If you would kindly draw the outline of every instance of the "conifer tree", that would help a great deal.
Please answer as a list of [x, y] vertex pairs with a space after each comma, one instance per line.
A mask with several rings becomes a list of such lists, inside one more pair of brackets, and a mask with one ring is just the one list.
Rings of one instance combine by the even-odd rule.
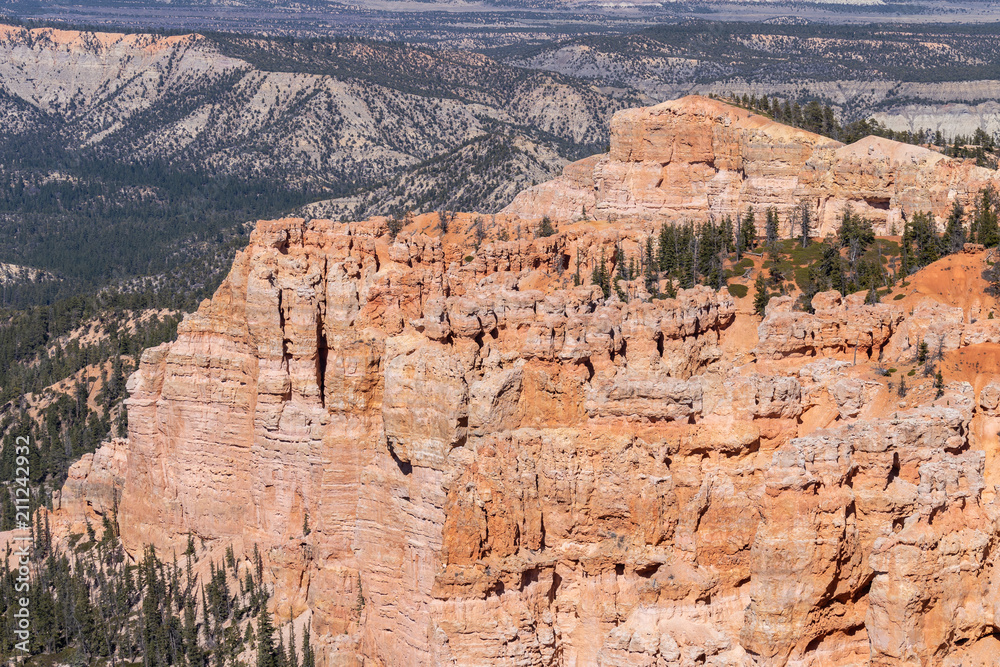
[[960, 252], [963, 250], [966, 239], [966, 234], [964, 226], [965, 211], [960, 202], [956, 198], [949, 215], [944, 235], [944, 240], [945, 252], [951, 254]]
[[714, 267], [719, 241], [716, 227], [710, 222], [706, 222], [699, 227], [697, 241], [697, 274], [706, 280], [708, 285], [714, 285], [717, 281], [714, 272]]
[[770, 299], [770, 296], [767, 289], [767, 285], [762, 272], [758, 272], [757, 278], [755, 282], [754, 309], [757, 314], [763, 317], [765, 313], [766, 307]]
[[976, 208], [975, 217], [976, 241], [987, 247], [992, 247], [1000, 243], [1000, 227], [998, 227], [998, 217], [995, 202], [995, 194], [991, 187], [982, 189]]
[[193, 599], [189, 597], [185, 600], [184, 615], [184, 626], [183, 630], [184, 640], [184, 650], [187, 660], [188, 667], [204, 667], [204, 659], [201, 647], [198, 638], [198, 631], [196, 621], [196, 612]]
[[606, 299], [610, 297], [610, 278], [608, 274], [604, 252], [602, 250], [599, 262], [593, 268], [591, 279], [592, 284], [599, 286], [602, 290], [603, 296]]
[[778, 239], [778, 215], [776, 209], [773, 207], [769, 207], [766, 212], [766, 244], [769, 250], [773, 251], [775, 249]]
[[799, 207], [800, 229], [800, 239], [801, 247], [804, 248], [808, 247], [810, 241], [811, 227], [811, 216], [809, 207], [805, 201], [801, 202]]
[[903, 245], [906, 246], [909, 260], [914, 268], [920, 268], [938, 260], [941, 243], [935, 231], [934, 221], [928, 213], [917, 213], [906, 223], [902, 240]]
[[742, 250], [749, 251], [753, 249], [756, 243], [756, 236], [757, 234], [754, 222], [754, 214], [752, 209], [748, 209], [746, 214], [743, 219], [740, 229], [740, 234], [742, 241]]
[[729, 253], [733, 251], [735, 247], [734, 240], [734, 232], [733, 223], [731, 217], [727, 215], [723, 217], [723, 218], [719, 228], [719, 236], [724, 252]]
[[697, 236], [685, 229], [685, 235], [687, 242], [687, 251], [680, 256], [679, 279], [681, 288], [689, 289], [695, 285], [697, 280]]
[[299, 659], [297, 651], [295, 634], [294, 621], [289, 623], [289, 631], [288, 654], [287, 663], [288, 667], [299, 667]]
[[658, 274], [655, 259], [653, 255], [653, 241], [651, 235], [647, 237], [644, 251], [643, 272], [644, 286], [651, 296], [656, 296], [658, 292]]
[[257, 637], [257, 667], [279, 667], [277, 656], [277, 650], [274, 641], [274, 628], [265, 604], [262, 605], [259, 613], [256, 633]]
[[311, 645], [310, 629], [310, 625], [308, 624], [305, 626], [302, 643], [302, 667], [315, 667], [315, 657], [313, 649]]
[[661, 227], [658, 239], [658, 245], [657, 262], [659, 271], [672, 275], [676, 265], [675, 228], [665, 223]]

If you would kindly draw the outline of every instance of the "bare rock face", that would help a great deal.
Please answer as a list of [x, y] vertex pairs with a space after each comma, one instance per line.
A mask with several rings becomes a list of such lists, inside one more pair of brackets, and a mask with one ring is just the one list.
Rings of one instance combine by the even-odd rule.
[[1000, 320], [968, 318], [961, 307], [950, 306], [928, 299], [923, 299], [917, 303], [903, 325], [893, 335], [885, 350], [887, 358], [896, 361], [915, 361], [918, 357], [921, 345], [925, 345], [928, 358], [939, 358], [945, 353], [971, 346], [986, 346], [1000, 344]]
[[792, 297], [773, 298], [768, 305], [765, 317], [760, 325], [757, 355], [764, 359], [779, 359], [789, 357], [827, 356], [851, 352], [856, 360], [859, 352], [865, 360], [872, 358], [878, 359], [881, 351], [889, 342], [903, 316], [903, 310], [893, 305], [881, 304], [865, 305], [866, 293], [861, 293], [842, 298], [838, 292], [824, 292], [816, 295], [812, 302], [814, 314], [792, 311]]
[[115, 439], [104, 444], [93, 454], [85, 454], [69, 468], [67, 480], [53, 501], [53, 509], [57, 517], [66, 517], [67, 528], [72, 532], [80, 533], [87, 520], [96, 525], [103, 516], [112, 517], [119, 502], [128, 460], [128, 440]]
[[750, 208], [760, 213], [773, 206], [779, 213], [781, 235], [792, 236], [799, 232], [795, 209], [803, 202], [810, 211], [815, 236], [835, 232], [845, 206], [874, 220], [877, 233], [886, 234], [903, 228], [903, 217], [922, 211], [931, 212], [941, 224], [956, 199], [968, 207], [982, 186], [1000, 183], [996, 172], [975, 166], [973, 162], [949, 158], [935, 151], [871, 136], [847, 146], [828, 138], [787, 126], [723, 102], [697, 96], [690, 96], [651, 107], [619, 111], [611, 122], [611, 153], [593, 156], [567, 166], [562, 176], [522, 192], [504, 211], [525, 217], [549, 216], [566, 220], [585, 214], [602, 219], [633, 217], [671, 223], [739, 215]]
[[700, 287], [667, 299], [621, 301], [558, 270], [566, 246], [603, 249], [608, 233], [601, 223], [544, 239], [485, 243], [471, 262], [458, 262], [469, 250], [408, 230], [391, 239], [383, 222], [339, 223], [291, 219], [261, 222], [216, 295], [180, 325], [177, 341], [147, 351], [129, 383], [129, 441], [74, 467], [62, 504], [99, 497], [110, 475], [121, 488], [120, 527], [127, 548], [182, 549], [190, 531], [216, 552], [231, 544], [240, 555], [260, 545], [279, 620], [310, 614], [323, 665], [924, 665], [977, 660], [989, 653], [1000, 601], [996, 588], [995, 435], [1000, 394], [997, 382], [952, 383], [939, 399], [915, 377], [906, 410], [875, 368], [902, 335], [919, 336], [924, 315], [891, 304], [865, 305], [863, 295], [818, 294], [809, 315], [776, 298], [763, 321], [737, 310], [730, 295]]

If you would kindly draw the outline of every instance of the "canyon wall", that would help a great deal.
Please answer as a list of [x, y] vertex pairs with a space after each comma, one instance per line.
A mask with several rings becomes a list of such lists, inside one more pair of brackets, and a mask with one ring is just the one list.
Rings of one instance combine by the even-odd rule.
[[504, 212], [525, 217], [549, 216], [556, 219], [636, 217], [658, 222], [698, 221], [740, 215], [752, 208], [760, 218], [770, 206], [779, 212], [780, 232], [784, 237], [799, 234], [797, 210], [803, 203], [810, 213], [814, 237], [835, 233], [846, 207], [873, 220], [877, 234], [902, 233], [905, 219], [919, 212], [931, 212], [941, 228], [955, 200], [969, 208], [982, 187], [1000, 184], [1000, 173], [974, 165], [974, 161], [949, 158], [933, 150], [871, 136], [849, 145], [781, 124], [760, 115], [705, 97], [689, 96], [650, 107], [620, 111], [612, 118], [610, 153], [590, 157], [566, 166], [561, 177], [521, 192]]
[[934, 304], [865, 304], [864, 295], [818, 294], [811, 314], [792, 310], [790, 298], [775, 298], [762, 322], [727, 294], [700, 287], [671, 298], [623, 303], [590, 285], [574, 286], [566, 250], [619, 242], [618, 230], [594, 222], [534, 242], [487, 239], [478, 250], [407, 228], [393, 238], [382, 220], [346, 224], [290, 219], [261, 222], [217, 293], [181, 324], [176, 341], [146, 351], [129, 384], [129, 439], [75, 467], [63, 499], [70, 505], [106, 497], [109, 474], [121, 488], [119, 523], [126, 546], [182, 550], [190, 531], [214, 549], [233, 545], [239, 555], [261, 546], [278, 619], [310, 617], [323, 665], [983, 665], [1000, 648], [994, 460], [998, 388], [988, 369], [967, 378], [951, 372], [940, 396], [929, 377], [911, 375], [905, 399], [891, 386], [882, 364], [912, 367], [920, 341], [948, 340], [942, 355], [982, 354], [1000, 341], [1000, 320], [976, 319], [960, 308], [948, 319], [927, 317]]
[[[636, 262], [661, 223], [774, 205], [788, 234], [791, 208], [805, 200], [824, 235], [847, 204], [873, 215], [880, 230], [918, 209], [941, 213], [994, 179], [994, 173], [917, 148], [868, 139], [848, 147], [709, 100], [687, 99], [615, 116], [611, 153], [570, 165], [564, 177], [521, 194], [508, 213], [489, 220], [461, 213], [443, 230], [438, 216], [417, 216], [393, 233], [384, 218], [350, 223], [296, 219], [261, 221], [218, 291], [180, 324], [176, 341], [147, 350], [128, 384], [129, 435], [75, 464], [56, 506], [58, 526], [116, 505], [122, 538], [133, 555], [150, 543], [163, 553], [181, 552], [192, 534], [215, 555], [231, 546], [239, 559], [260, 548], [277, 619], [311, 623], [322, 666], [479, 665], [560, 666], [790, 666], [989, 665], [1000, 648], [997, 517], [1000, 331], [997, 301], [984, 292], [988, 254], [972, 246], [915, 274], [883, 303], [867, 304], [866, 294], [819, 293], [804, 313], [790, 296], [774, 297], [761, 319], [747, 298], [700, 287], [653, 299], [641, 280], [623, 282], [607, 299], [590, 272], [621, 253]], [[557, 234], [532, 239], [538, 216], [557, 217]], [[919, 359], [923, 343], [942, 382]], [[579, 208], [589, 219], [568, 223]]]

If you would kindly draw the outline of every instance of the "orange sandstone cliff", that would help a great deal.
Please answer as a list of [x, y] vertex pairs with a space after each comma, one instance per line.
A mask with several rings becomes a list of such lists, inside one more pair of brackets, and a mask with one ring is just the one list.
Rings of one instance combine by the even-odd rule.
[[844, 207], [873, 219], [877, 234], [901, 233], [905, 217], [921, 211], [931, 212], [942, 225], [955, 199], [968, 206], [982, 187], [1000, 184], [1000, 173], [974, 165], [974, 161], [949, 158], [936, 151], [871, 136], [850, 145], [781, 124], [760, 115], [712, 99], [690, 96], [649, 107], [618, 111], [612, 120], [610, 154], [596, 155], [568, 165], [561, 177], [521, 192], [505, 210], [512, 214], [531, 217], [546, 215], [559, 219], [639, 217], [660, 222], [695, 221], [738, 215], [751, 208], [760, 212], [772, 206], [778, 211], [782, 236], [793, 236], [799, 231], [792, 212], [804, 203], [812, 216], [814, 236], [823, 236], [836, 231]]
[[[618, 245], [631, 254], [657, 226], [649, 218], [564, 225], [555, 236], [524, 241], [515, 217], [499, 217], [480, 244], [455, 232], [443, 236], [420, 218], [392, 237], [384, 220], [350, 223], [294, 219], [261, 222], [216, 294], [180, 325], [177, 340], [146, 351], [129, 384], [129, 434], [73, 467], [56, 515], [101, 508], [120, 490], [119, 525], [128, 549], [183, 550], [189, 531], [215, 550], [232, 545], [239, 556], [260, 545], [278, 619], [310, 619], [323, 665], [723, 666], [988, 665], [1000, 649], [997, 513], [1000, 327], [991, 297], [953, 301], [935, 285], [981, 295], [985, 252], [949, 256], [914, 277], [900, 299], [866, 306], [864, 295], [817, 294], [812, 313], [794, 311], [790, 297], [774, 298], [763, 321], [726, 293], [699, 286], [670, 299], [606, 299], [587, 279], [594, 257]], [[940, 357], [946, 384], [940, 396], [915, 360], [922, 340]], [[583, 285], [573, 286], [577, 256], [583, 259]]]

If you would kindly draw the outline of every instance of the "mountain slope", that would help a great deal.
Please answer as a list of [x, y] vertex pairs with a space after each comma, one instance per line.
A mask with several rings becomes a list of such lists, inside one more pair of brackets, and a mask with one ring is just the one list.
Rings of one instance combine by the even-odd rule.
[[[590, 84], [557, 74], [533, 72], [500, 64], [484, 56], [362, 41], [275, 41], [218, 35], [132, 35], [4, 26], [0, 30], [0, 160], [0, 233], [14, 241], [0, 252], [0, 260], [46, 269], [67, 276], [102, 281], [116, 275], [140, 275], [164, 270], [166, 246], [213, 238], [222, 229], [265, 214], [279, 214], [303, 203], [372, 189], [415, 166], [453, 153], [473, 141], [518, 135], [545, 159], [536, 163], [509, 162], [510, 174], [499, 169], [462, 203], [472, 208], [498, 209], [514, 195], [509, 183], [535, 179], [552, 175], [563, 162], [606, 144], [608, 117], [632, 98], [602, 93]], [[418, 194], [401, 198], [439, 208], [448, 198], [426, 197], [427, 191], [447, 191], [423, 179]], [[455, 177], [440, 170], [430, 177], [442, 183]], [[116, 244], [129, 252], [111, 251]]]

